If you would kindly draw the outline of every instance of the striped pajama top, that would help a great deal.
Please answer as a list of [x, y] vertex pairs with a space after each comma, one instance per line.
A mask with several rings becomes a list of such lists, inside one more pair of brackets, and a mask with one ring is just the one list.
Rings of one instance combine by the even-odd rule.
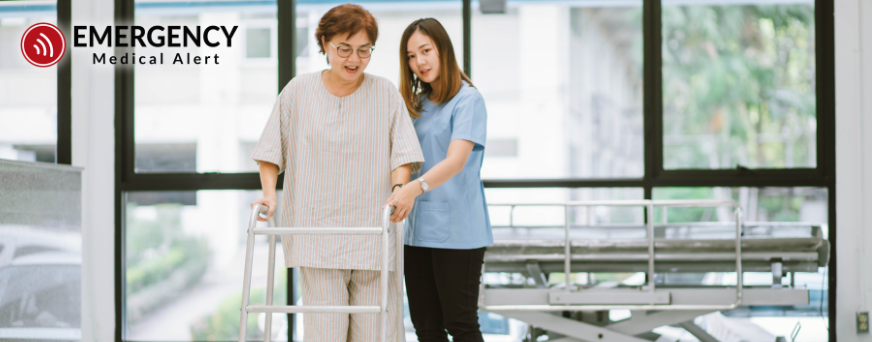
[[[265, 161], [277, 165], [283, 175], [283, 191], [279, 204], [278, 225], [289, 227], [380, 227], [381, 207], [391, 193], [390, 171], [405, 164], [412, 164], [413, 172], [417, 171], [424, 159], [411, 119], [398, 89], [387, 78], [364, 74], [364, 81], [354, 93], [340, 98], [328, 92], [319, 72], [297, 75], [286, 85], [279, 95], [252, 157], [256, 162]], [[303, 266], [321, 268], [379, 270], [380, 236], [372, 235], [348, 236], [330, 235], [310, 236], [283, 237], [287, 267]], [[395, 243], [391, 240], [391, 270]]]

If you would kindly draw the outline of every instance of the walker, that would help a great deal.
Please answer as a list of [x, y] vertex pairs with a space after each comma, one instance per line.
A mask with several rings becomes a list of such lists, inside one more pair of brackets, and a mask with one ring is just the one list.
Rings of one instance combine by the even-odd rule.
[[[247, 330], [248, 313], [267, 313], [265, 318], [264, 337], [265, 342], [271, 341], [271, 313], [360, 313], [379, 314], [379, 321], [380, 327], [378, 341], [384, 341], [386, 337], [388, 305], [388, 285], [389, 255], [389, 236], [391, 228], [390, 216], [394, 207], [385, 207], [382, 212], [382, 227], [280, 227], [256, 228], [258, 215], [267, 213], [269, 208], [257, 203], [252, 209], [248, 225], [245, 263], [239, 337], [239, 342], [244, 342]], [[382, 235], [381, 268], [379, 283], [380, 306], [272, 306], [276, 241], [277, 234], [287, 237], [294, 235]], [[268, 278], [265, 305], [249, 305], [249, 300], [255, 235], [269, 235]], [[400, 285], [403, 280], [403, 230], [401, 226], [396, 231], [396, 279]], [[400, 312], [397, 316], [398, 328], [403, 326], [402, 320], [403, 316]], [[286, 266], [289, 259], [289, 249], [285, 247]], [[289, 241], [286, 237], [283, 241]]]

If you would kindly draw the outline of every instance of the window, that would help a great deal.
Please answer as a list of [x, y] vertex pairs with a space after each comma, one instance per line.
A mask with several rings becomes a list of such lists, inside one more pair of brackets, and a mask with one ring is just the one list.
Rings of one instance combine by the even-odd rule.
[[[193, 2], [135, 2], [135, 22], [142, 26], [163, 25], [196, 26], [206, 21], [211, 25], [238, 26], [233, 39], [233, 46], [208, 47], [203, 43], [199, 48], [193, 44], [180, 48], [136, 47], [137, 56], [154, 56], [163, 54], [164, 65], [136, 65], [134, 105], [135, 169], [136, 173], [211, 172], [235, 173], [257, 171], [257, 166], [250, 158], [249, 146], [257, 142], [275, 100], [278, 70], [273, 43], [275, 39], [271, 28], [276, 24], [276, 4], [257, 1], [226, 2], [215, 6], [201, 6]], [[210, 56], [218, 54], [219, 58], [200, 65], [188, 64], [180, 65], [171, 63], [176, 54], [195, 56]]]
[[[166, 192], [129, 192], [126, 197], [125, 287], [126, 335], [125, 340], [134, 341], [237, 341], [248, 219], [248, 204], [260, 197], [260, 191], [231, 191]], [[256, 240], [251, 296], [252, 304], [264, 303], [267, 274], [267, 236], [258, 236]], [[277, 245], [274, 304], [286, 303], [287, 274], [281, 256], [280, 240]], [[287, 341], [289, 326], [285, 314], [273, 314], [273, 340]], [[264, 314], [250, 314], [249, 319], [249, 339], [263, 340]]]
[[813, 168], [817, 166], [816, 147], [817, 128], [814, 7], [810, 1], [763, 2], [757, 4], [727, 5], [666, 5], [662, 6], [663, 104], [663, 136], [664, 168], [669, 169], [730, 169], [739, 165], [750, 168]]
[[[277, 3], [273, 2], [247, 1], [205, 3], [185, 1], [156, 2], [133, 1], [128, 14], [139, 26], [177, 26], [222, 25], [231, 30], [236, 27], [231, 46], [207, 47], [190, 44], [186, 47], [136, 47], [137, 56], [163, 56], [164, 64], [133, 66], [134, 82], [119, 87], [134, 86], [133, 113], [123, 113], [124, 118], [132, 118], [134, 155], [124, 155], [132, 161], [134, 176], [145, 177], [170, 173], [195, 175], [207, 172], [235, 173], [256, 171], [258, 165], [250, 159], [252, 146], [258, 139], [278, 93]], [[135, 190], [139, 177], [122, 185], [119, 213], [123, 211], [125, 239], [118, 248], [124, 251], [122, 302], [118, 308], [124, 312], [120, 339], [127, 341], [234, 341], [238, 339], [239, 309], [249, 203], [258, 198], [261, 191], [180, 189], [178, 185], [161, 181], [155, 191]], [[256, 260], [253, 271], [251, 301], [263, 303], [266, 284], [266, 237], [256, 239]], [[275, 304], [287, 304], [288, 273], [278, 259], [275, 283]], [[285, 314], [273, 314], [272, 340], [287, 341], [292, 327]], [[252, 314], [248, 323], [249, 339], [263, 339], [265, 314]], [[195, 56], [220, 56], [204, 63], [179, 65], [171, 63], [176, 54]]]
[[[743, 207], [749, 222], [815, 222], [825, 236], [835, 242], [836, 230], [831, 198], [835, 196], [834, 102], [824, 87], [833, 83], [834, 69], [826, 45], [834, 39], [826, 21], [833, 5], [825, 1], [640, 1], [525, 1], [505, 0], [407, 1], [370, 0], [358, 2], [378, 19], [380, 35], [366, 72], [399, 83], [398, 39], [408, 24], [422, 17], [435, 17], [446, 27], [460, 62], [484, 97], [488, 111], [488, 137], [482, 172], [495, 239], [562, 238], [565, 223], [582, 239], [645, 237], [645, 211], [641, 208], [572, 208], [567, 216], [561, 207], [510, 208], [494, 205], [507, 202], [598, 200], [732, 198]], [[137, 54], [176, 53], [206, 54], [222, 51], [221, 65], [135, 66], [133, 80], [115, 91], [122, 103], [133, 86], [135, 104], [118, 108], [125, 128], [119, 168], [119, 209], [127, 215], [122, 227], [127, 237], [117, 249], [125, 251], [124, 305], [117, 310], [128, 315], [122, 340], [235, 340], [234, 334], [216, 329], [215, 320], [238, 319], [238, 310], [213, 301], [197, 314], [186, 313], [171, 321], [161, 315], [180, 305], [152, 298], [154, 307], [143, 304], [151, 285], [176, 283], [172, 293], [194, 303], [203, 290], [225, 300], [237, 296], [242, 211], [261, 193], [257, 167], [250, 157], [279, 91], [295, 75], [320, 71], [328, 67], [314, 36], [320, 16], [343, 1], [247, 1], [214, 2], [124, 0], [132, 4], [124, 16], [140, 25], [195, 25], [200, 22], [240, 27], [233, 48], [138, 49]], [[748, 319], [777, 336], [787, 336], [800, 315], [804, 333], [824, 341], [826, 317], [834, 324], [827, 266], [815, 272], [797, 274], [795, 282], [810, 289], [810, 306], [735, 309], [716, 314]], [[671, 208], [654, 212], [655, 234], [678, 237], [688, 232], [661, 223], [680, 225], [692, 221], [725, 222], [732, 219], [728, 212], [702, 208]], [[644, 273], [606, 269], [569, 275], [577, 285], [616, 282], [636, 286], [645, 283]], [[675, 284], [706, 281], [714, 285], [729, 285], [735, 274], [712, 272], [701, 274], [655, 276], [655, 281]], [[498, 334], [518, 330], [518, 322], [495, 315], [481, 316], [482, 326]], [[303, 338], [300, 314], [290, 321], [276, 316], [278, 338]], [[529, 285], [530, 278], [517, 274], [489, 274], [483, 280], [490, 284]], [[293, 272], [279, 272], [277, 281], [295, 293], [288, 303], [298, 303], [299, 283]], [[771, 276], [747, 272], [747, 285], [771, 286]], [[679, 340], [684, 330], [662, 326], [654, 331]], [[225, 233], [210, 235], [202, 221], [215, 223], [208, 228]], [[183, 265], [191, 265], [195, 272], [183, 277]], [[564, 274], [554, 274], [550, 282], [564, 282]], [[169, 262], [169, 266], [154, 270], [149, 265]], [[615, 320], [630, 313], [612, 311]], [[183, 254], [171, 251], [189, 243]], [[150, 329], [157, 321], [168, 329]], [[253, 339], [263, 328], [251, 328]], [[407, 335], [414, 334], [407, 319]]]
[[[488, 110], [488, 138], [495, 140], [512, 140], [517, 143], [514, 158], [491, 154], [486, 155], [482, 175], [486, 179], [565, 178], [635, 178], [643, 176], [642, 113], [642, 1], [621, 2], [620, 6], [602, 7], [602, 3], [581, 1], [536, 3], [509, 0], [502, 13], [474, 13], [472, 20], [472, 80], [484, 97]], [[481, 1], [482, 11], [489, 4]]]
[[[805, 187], [789, 188], [768, 187], [764, 188], [749, 188], [709, 187], [671, 188], [655, 188], [653, 193], [654, 199], [714, 199], [735, 200], [743, 210], [745, 222], [799, 222], [819, 224], [825, 233], [828, 224], [827, 197], [827, 188], [809, 188]], [[734, 221], [733, 213], [725, 211], [729, 208], [670, 208], [667, 215], [668, 222], [719, 221]], [[662, 222], [662, 212], [655, 212], [655, 222]]]
[[[58, 113], [57, 100], [57, 66], [42, 68], [31, 65], [22, 55], [19, 48], [2, 48], [0, 52], [0, 85], [0, 158], [16, 160], [56, 163]], [[54, 2], [17, 1], [0, 3], [0, 43], [5, 47], [17, 47], [24, 33], [31, 25], [41, 22], [45, 22], [57, 25], [57, 12]]]

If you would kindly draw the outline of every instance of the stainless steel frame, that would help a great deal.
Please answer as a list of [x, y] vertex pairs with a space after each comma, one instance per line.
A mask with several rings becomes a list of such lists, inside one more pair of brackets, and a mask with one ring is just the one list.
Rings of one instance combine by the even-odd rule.
[[[480, 309], [490, 311], [563, 311], [568, 310], [589, 311], [619, 309], [640, 310], [711, 310], [715, 311], [733, 309], [741, 305], [743, 295], [741, 238], [743, 223], [742, 209], [733, 200], [631, 200], [627, 201], [581, 201], [538, 203], [490, 203], [489, 206], [510, 206], [510, 216], [518, 206], [535, 206], [564, 207], [565, 222], [564, 226], [565, 232], [564, 242], [565, 246], [564, 261], [564, 270], [566, 277], [564, 295], [570, 296], [574, 293], [570, 278], [571, 270], [571, 242], [569, 236], [570, 227], [569, 212], [569, 207], [587, 207], [602, 206], [646, 207], [646, 223], [648, 242], [648, 257], [647, 286], [650, 302], [644, 305], [629, 305], [625, 304], [615, 305], [588, 304], [576, 305], [567, 304], [555, 305], [487, 305], [484, 299], [485, 290], [483, 281], [481, 287]], [[737, 283], [734, 302], [729, 305], [690, 305], [656, 304], [662, 301], [656, 292], [654, 280], [655, 261], [653, 212], [655, 207], [665, 208], [670, 207], [722, 207], [724, 206], [733, 207], [735, 211], [735, 259], [737, 274]]]
[[[271, 342], [271, 313], [360, 313], [379, 314], [379, 341], [385, 341], [388, 315], [389, 249], [389, 239], [391, 227], [390, 217], [393, 207], [385, 207], [381, 217], [382, 227], [284, 227], [256, 228], [257, 219], [259, 214], [268, 212], [268, 207], [257, 204], [252, 208], [247, 231], [248, 235], [247, 239], [240, 323], [239, 342], [244, 342], [247, 330], [248, 313], [267, 313], [265, 324], [264, 341]], [[276, 235], [382, 235], [379, 288], [380, 302], [378, 306], [272, 306], [275, 266]], [[267, 288], [265, 305], [249, 305], [254, 243], [255, 235], [269, 235], [269, 252]], [[398, 284], [402, 284], [403, 276], [403, 230], [400, 226], [396, 230], [396, 269], [395, 274]], [[402, 327], [402, 314], [398, 314], [398, 327]], [[286, 257], [289, 251], [285, 250]]]
[[[481, 272], [526, 272], [536, 282], [535, 287], [486, 287], [483, 281], [480, 288], [479, 309], [520, 320], [549, 332], [549, 336], [561, 342], [595, 341], [610, 342], [641, 342], [647, 340], [640, 336], [659, 326], [671, 324], [681, 324], [701, 340], [712, 340], [692, 323], [694, 317], [718, 311], [734, 309], [740, 306], [784, 306], [809, 304], [809, 290], [793, 287], [744, 288], [743, 261], [748, 262], [753, 272], [786, 270], [779, 260], [790, 260], [790, 272], [811, 272], [827, 264], [829, 244], [822, 236], [819, 226], [805, 223], [745, 223], [742, 209], [732, 200], [639, 200], [635, 201], [582, 201], [539, 203], [489, 203], [489, 206], [509, 207], [509, 225], [493, 228], [549, 228], [548, 238], [544, 238], [529, 230], [525, 234], [533, 239], [499, 241], [488, 249]], [[737, 272], [736, 286], [673, 287], [669, 286], [654, 287], [654, 271], [661, 272]], [[569, 276], [572, 272], [608, 272], [616, 268], [646, 273], [647, 279], [645, 286], [612, 288], [606, 287], [583, 288], [574, 285]], [[668, 223], [665, 219], [655, 225], [653, 214], [659, 207], [666, 216], [670, 207], [734, 207], [735, 222], [720, 222]], [[591, 223], [590, 209], [597, 206], [641, 207], [646, 209], [645, 225], [608, 225]], [[562, 232], [555, 231], [556, 225], [515, 225], [515, 207], [562, 207], [565, 220]], [[594, 230], [614, 227], [636, 229], [626, 243], [614, 238], [571, 241], [570, 228], [577, 228]], [[665, 229], [669, 227], [691, 227], [708, 232], [710, 228], [716, 231], [717, 239], [712, 239], [708, 233], [701, 239], [692, 238], [688, 241], [655, 238], [655, 229]], [[757, 226], [809, 227], [811, 237], [759, 238], [759, 232], [745, 228]], [[599, 315], [605, 310], [631, 310], [631, 318], [619, 321], [601, 320]], [[588, 220], [571, 224], [570, 207], [585, 207]], [[548, 286], [546, 273], [563, 272], [567, 275], [565, 283]], [[734, 235], [725, 231], [725, 226], [734, 229]], [[647, 239], [641, 237], [641, 229], [646, 229]], [[722, 240], [724, 233], [730, 234], [732, 238]], [[684, 265], [683, 260], [691, 261], [690, 266]], [[743, 254], [743, 247], [750, 251]]]

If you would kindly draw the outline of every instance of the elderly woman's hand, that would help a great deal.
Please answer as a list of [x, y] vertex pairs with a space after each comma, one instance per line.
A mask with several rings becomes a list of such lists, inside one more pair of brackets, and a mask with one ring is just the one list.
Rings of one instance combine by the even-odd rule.
[[260, 204], [269, 207], [266, 219], [258, 215], [257, 217], [258, 221], [266, 222], [271, 218], [274, 213], [276, 206], [277, 200], [276, 196], [268, 196], [252, 202], [251, 206], [252, 210], [256, 204]]
[[415, 198], [423, 192], [420, 188], [413, 185], [406, 184], [406, 185], [395, 190], [386, 202], [386, 205], [391, 205], [396, 207], [396, 208], [391, 216], [391, 221], [395, 223], [399, 222], [405, 219], [411, 211], [415, 201]]

